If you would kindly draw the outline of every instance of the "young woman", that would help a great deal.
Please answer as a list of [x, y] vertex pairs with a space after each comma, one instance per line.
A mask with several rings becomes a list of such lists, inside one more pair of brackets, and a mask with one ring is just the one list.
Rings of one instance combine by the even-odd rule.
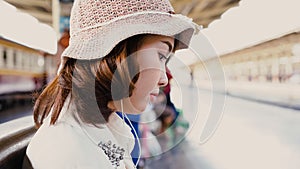
[[168, 83], [165, 71], [165, 64], [175, 50], [186, 48], [197, 27], [190, 19], [178, 14], [174, 14], [173, 9], [168, 0], [85, 0], [75, 0], [71, 13], [70, 26], [70, 42], [68, 47], [62, 55], [62, 60], [58, 74], [38, 98], [34, 107], [34, 119], [38, 130], [28, 146], [26, 154], [33, 168], [40, 169], [72, 169], [76, 168], [89, 169], [108, 169], [112, 168], [123, 169], [132, 169], [137, 167], [132, 161], [130, 154], [134, 145], [134, 138], [129, 127], [124, 121], [127, 115], [119, 116], [115, 112], [134, 114], [142, 112], [146, 107], [150, 100], [158, 95], [159, 89]]

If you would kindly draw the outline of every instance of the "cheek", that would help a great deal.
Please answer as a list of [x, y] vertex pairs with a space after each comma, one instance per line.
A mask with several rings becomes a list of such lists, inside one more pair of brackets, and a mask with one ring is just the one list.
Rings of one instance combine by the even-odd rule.
[[135, 84], [135, 89], [133, 90], [132, 95], [130, 98], [132, 105], [137, 109], [143, 111], [146, 107], [148, 104], [150, 100], [150, 93], [154, 91], [158, 87], [158, 83], [160, 76], [160, 72], [159, 70], [155, 70], [151, 69], [153, 70], [145, 70], [141, 72], [137, 81]]
[[139, 77], [135, 85], [135, 89], [134, 91], [136, 94], [151, 93], [154, 89], [158, 87], [158, 83], [160, 78], [161, 71], [159, 70], [152, 69], [148, 69], [141, 72], [140, 73]]

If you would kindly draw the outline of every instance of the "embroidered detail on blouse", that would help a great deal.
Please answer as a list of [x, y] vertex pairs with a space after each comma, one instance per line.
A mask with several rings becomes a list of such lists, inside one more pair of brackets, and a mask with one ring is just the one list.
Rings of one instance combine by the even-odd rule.
[[116, 168], [119, 166], [120, 166], [120, 161], [124, 159], [124, 157], [125, 149], [120, 147], [115, 144], [111, 144], [113, 143], [109, 140], [107, 143], [103, 143], [102, 140], [99, 144], [98, 142], [98, 147], [100, 147], [108, 157], [113, 166]]

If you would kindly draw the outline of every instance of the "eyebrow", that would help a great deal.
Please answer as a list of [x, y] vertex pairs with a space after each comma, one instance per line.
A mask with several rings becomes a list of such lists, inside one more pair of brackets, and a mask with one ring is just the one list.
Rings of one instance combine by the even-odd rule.
[[168, 45], [169, 48], [169, 52], [171, 52], [173, 48], [172, 44], [168, 41], [160, 41], [163, 43], [167, 45]]

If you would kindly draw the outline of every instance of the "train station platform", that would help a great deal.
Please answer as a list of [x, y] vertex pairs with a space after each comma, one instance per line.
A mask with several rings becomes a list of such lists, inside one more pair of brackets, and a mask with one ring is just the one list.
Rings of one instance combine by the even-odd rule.
[[146, 166], [142, 169], [195, 169], [214, 169], [211, 165], [202, 154], [201, 151], [201, 147], [198, 145], [194, 143], [187, 140], [184, 140], [177, 145], [171, 150], [164, 153], [160, 155], [146, 160]]
[[[236, 97], [249, 100], [278, 106], [300, 110], [300, 84], [289, 84], [279, 83], [257, 82], [236, 82], [230, 81], [232, 82], [226, 82], [226, 89], [225, 94]], [[199, 88], [203, 90], [211, 90], [211, 86], [209, 82], [203, 81], [197, 83]]]
[[[191, 129], [186, 140], [182, 141], [172, 149], [159, 156], [148, 160], [144, 169], [154, 169], [158, 168], [169, 169], [183, 169], [187, 168], [192, 169], [241, 169], [254, 169], [252, 168], [263, 169], [269, 168], [276, 169], [298, 169], [300, 165], [299, 160], [300, 155], [299, 136], [299, 122], [300, 118], [299, 103], [299, 85], [277, 84], [268, 84], [262, 83], [258, 84], [243, 82], [236, 83], [227, 83], [225, 93], [214, 95], [214, 97], [223, 97], [223, 94], [227, 94], [223, 115], [217, 129], [209, 140], [203, 144], [199, 142], [200, 134], [199, 124], [203, 115], [199, 112], [199, 116], [194, 119], [194, 123], [190, 123]], [[201, 110], [206, 110], [206, 107], [210, 107], [209, 102], [210, 98], [210, 85], [204, 86], [203, 83], [197, 87], [186, 84], [182, 86], [181, 91], [186, 93], [193, 94], [200, 88], [200, 103]], [[194, 97], [186, 97], [190, 100], [185, 103], [193, 103]], [[184, 115], [190, 113], [185, 110]]]
[[[262, 103], [261, 102], [282, 107], [290, 108], [300, 110], [300, 89], [299, 85], [278, 84], [264, 83], [235, 82], [227, 82], [226, 87], [226, 95], [233, 96], [241, 100], [249, 100]], [[144, 169], [154, 169], [158, 168], [169, 169], [183, 169], [187, 168], [192, 169], [209, 169], [220, 168], [212, 166], [213, 162], [209, 161], [210, 159], [203, 151], [203, 147], [188, 139], [186, 139], [169, 150], [157, 157], [146, 159]], [[0, 134], [1, 138], [6, 138], [19, 131], [25, 130], [28, 131], [32, 129], [33, 125], [32, 116], [28, 115], [21, 118], [0, 124]], [[206, 91], [210, 90], [210, 87], [208, 83], [198, 83], [198, 89]], [[185, 91], [191, 91], [195, 86], [192, 88], [185, 84]], [[233, 122], [230, 120], [228, 131], [233, 132], [234, 128], [230, 128]], [[259, 115], [253, 115], [253, 118], [262, 119]], [[260, 112], [257, 110], [250, 110], [252, 115], [254, 112]], [[268, 137], [265, 142], [273, 141]], [[242, 108], [237, 110], [240, 112], [245, 112]], [[26, 145], [28, 142], [28, 138], [32, 133], [28, 137], [26, 134]], [[223, 125], [226, 121], [226, 118], [223, 118]], [[224, 137], [217, 139], [223, 141], [224, 141]], [[255, 130], [253, 136], [259, 131]], [[226, 128], [224, 124], [221, 129]], [[218, 151], [222, 152], [222, 147]], [[247, 106], [250, 107], [259, 107], [257, 106]], [[231, 105], [240, 105], [238, 103]], [[245, 141], [245, 145], [249, 142]], [[244, 138], [248, 135], [246, 133]], [[263, 108], [259, 110], [263, 111]], [[291, 114], [290, 112], [285, 114]], [[272, 112], [272, 117], [274, 112]]]

